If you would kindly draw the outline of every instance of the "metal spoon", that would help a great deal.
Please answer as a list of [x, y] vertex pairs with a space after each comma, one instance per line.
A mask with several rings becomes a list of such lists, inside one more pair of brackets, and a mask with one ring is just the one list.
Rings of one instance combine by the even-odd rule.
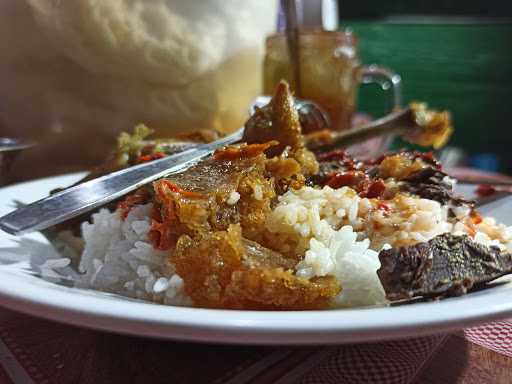
[[[327, 130], [331, 125], [330, 119], [327, 113], [320, 107], [316, 103], [306, 100], [295, 98], [294, 101], [299, 117], [300, 122], [303, 132], [314, 132]], [[271, 100], [271, 96], [262, 96], [257, 98], [251, 106], [250, 111], [250, 115], [254, 114], [256, 108], [260, 108], [268, 104]]]
[[381, 118], [359, 127], [344, 131], [333, 131], [327, 130], [314, 132], [310, 134], [306, 135], [306, 143], [309, 148], [315, 150], [328, 150], [342, 147], [346, 147], [363, 142], [371, 138], [383, 135], [396, 134], [402, 134], [415, 129], [420, 128], [416, 121], [414, 113], [410, 107], [405, 109], [391, 113]]
[[294, 86], [295, 94], [300, 97], [302, 95], [301, 76], [300, 50], [299, 35], [299, 25], [297, 11], [297, 2], [294, 0], [283, 0], [284, 11], [285, 15], [286, 23], [285, 31], [287, 39], [287, 45], [290, 62], [291, 65], [292, 77], [294, 81]]

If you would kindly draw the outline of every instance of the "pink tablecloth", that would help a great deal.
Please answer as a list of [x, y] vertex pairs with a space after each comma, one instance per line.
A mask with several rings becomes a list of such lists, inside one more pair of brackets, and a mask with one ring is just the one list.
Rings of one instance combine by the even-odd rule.
[[[195, 344], [137, 338], [88, 330], [21, 315], [2, 309], [0, 313], [0, 384], [23, 383], [75, 383], [79, 384], [92, 383], [275, 383], [421, 383], [434, 374], [434, 382], [444, 382], [436, 379], [436, 372], [428, 372], [433, 359], [452, 354], [448, 346], [454, 342], [462, 343], [491, 352], [491, 356], [498, 355], [506, 360], [512, 379], [512, 322], [504, 321], [469, 329], [454, 335], [441, 335], [396, 341], [331, 347], [286, 348], [266, 347], [249, 347]], [[448, 368], [453, 370], [450, 375], [459, 372], [457, 367], [450, 368], [447, 360]]]

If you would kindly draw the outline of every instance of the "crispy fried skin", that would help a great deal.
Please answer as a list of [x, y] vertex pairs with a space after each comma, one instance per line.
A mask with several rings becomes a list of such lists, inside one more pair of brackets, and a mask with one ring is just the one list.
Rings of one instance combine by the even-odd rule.
[[248, 270], [235, 271], [232, 276], [231, 282], [226, 288], [226, 299], [227, 307], [238, 309], [281, 310], [297, 310], [328, 308], [330, 300], [339, 293], [341, 289], [339, 284], [333, 276], [320, 277], [309, 280], [295, 276], [290, 270], [286, 271], [281, 268], [256, 268]]
[[213, 156], [215, 160], [239, 160], [251, 158], [259, 155], [263, 153], [268, 149], [279, 144], [276, 140], [272, 140], [265, 143], [259, 144], [250, 144], [244, 143], [237, 145], [228, 146], [216, 151]]
[[185, 235], [180, 238], [175, 251], [170, 258], [175, 265], [177, 273], [185, 280], [185, 291], [192, 299], [196, 306], [217, 308], [272, 309], [306, 309], [326, 307], [331, 299], [341, 290], [336, 278], [328, 277], [309, 280], [295, 276], [290, 269], [295, 262], [254, 242], [243, 240], [239, 226], [231, 225], [228, 230], [206, 233], [199, 238], [193, 239]]
[[[241, 223], [246, 238], [254, 239], [257, 233], [261, 231], [266, 215], [271, 211], [271, 202], [275, 195], [273, 179], [265, 176], [265, 157], [262, 153], [254, 157], [234, 161], [210, 159], [191, 168], [186, 172], [155, 182], [153, 186], [155, 193], [155, 203], [159, 214], [154, 215], [152, 229], [149, 236], [155, 246], [159, 249], [172, 249], [180, 235], [185, 234], [194, 238], [205, 232], [224, 230], [231, 224]], [[231, 205], [227, 203], [232, 192], [237, 192], [241, 195], [239, 201], [235, 204]]]
[[[264, 145], [256, 144], [232, 146], [217, 152], [213, 158], [202, 162], [182, 173], [153, 183], [154, 195], [154, 202], [158, 212], [153, 217], [152, 229], [149, 234], [150, 240], [157, 249], [172, 249], [180, 235], [187, 234], [193, 238], [203, 232], [225, 230], [231, 224], [240, 223], [245, 238], [257, 241], [261, 240], [266, 217], [271, 211], [272, 205], [277, 195], [283, 193], [290, 188], [301, 188], [305, 182], [304, 170], [313, 171], [318, 166], [313, 154], [307, 150], [299, 149], [295, 157], [290, 157], [287, 150], [279, 156], [268, 160], [263, 153], [272, 142]], [[233, 206], [227, 203], [232, 192], [236, 192], [241, 196]]]

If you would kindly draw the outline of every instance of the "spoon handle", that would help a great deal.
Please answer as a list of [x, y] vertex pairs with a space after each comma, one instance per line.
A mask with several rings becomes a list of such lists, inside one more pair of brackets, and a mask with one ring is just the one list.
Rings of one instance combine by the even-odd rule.
[[298, 98], [302, 96], [301, 77], [300, 49], [299, 34], [299, 25], [297, 11], [297, 4], [296, 0], [283, 0], [286, 23], [285, 30], [287, 41], [287, 45], [290, 61], [295, 94]]
[[418, 127], [413, 112], [410, 107], [390, 114], [357, 128], [339, 132], [333, 131], [323, 131], [306, 135], [306, 142], [309, 149], [316, 150], [320, 150], [324, 151], [336, 148], [345, 147], [363, 142], [373, 137], [392, 134], [402, 134]]

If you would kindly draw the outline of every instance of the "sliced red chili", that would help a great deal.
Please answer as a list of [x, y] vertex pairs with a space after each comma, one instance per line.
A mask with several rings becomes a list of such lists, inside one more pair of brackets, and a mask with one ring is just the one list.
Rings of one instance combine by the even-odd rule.
[[345, 151], [340, 149], [336, 149], [325, 153], [319, 153], [317, 157], [319, 161], [342, 161], [346, 159], [348, 157]]
[[193, 198], [204, 198], [205, 196], [200, 193], [192, 191], [188, 191], [183, 189], [169, 180], [164, 179], [159, 181], [160, 185], [164, 185], [171, 191], [179, 194], [184, 197]]
[[156, 153], [145, 155], [143, 155], [138, 158], [137, 163], [142, 163], [151, 161], [162, 158], [166, 156], [166, 154], [162, 152], [154, 152]]
[[343, 172], [335, 174], [329, 178], [326, 184], [332, 188], [340, 188], [344, 186], [352, 187], [358, 191], [357, 186], [368, 178], [365, 174], [361, 172], [356, 172], [350, 171], [348, 172]]
[[474, 225], [480, 224], [483, 220], [482, 216], [477, 212], [476, 211], [472, 211], [470, 215], [472, 221]]
[[382, 202], [378, 202], [377, 204], [377, 208], [386, 212], [390, 212], [391, 210], [391, 209], [386, 203]]
[[381, 197], [386, 189], [385, 182], [384, 184], [383, 180], [378, 179], [380, 180], [373, 181], [369, 186], [366, 192], [366, 196], [364, 197], [371, 198], [376, 198]]
[[118, 210], [120, 211], [121, 217], [124, 221], [128, 215], [132, 207], [146, 203], [150, 198], [150, 193], [145, 189], [140, 189], [132, 194], [127, 196], [121, 201], [117, 205]]
[[162, 223], [155, 220], [152, 220], [151, 228], [148, 234], [148, 237], [155, 249], [163, 250], [167, 250], [173, 248], [176, 242], [175, 239], [175, 235], [172, 233], [171, 228], [167, 223]]

